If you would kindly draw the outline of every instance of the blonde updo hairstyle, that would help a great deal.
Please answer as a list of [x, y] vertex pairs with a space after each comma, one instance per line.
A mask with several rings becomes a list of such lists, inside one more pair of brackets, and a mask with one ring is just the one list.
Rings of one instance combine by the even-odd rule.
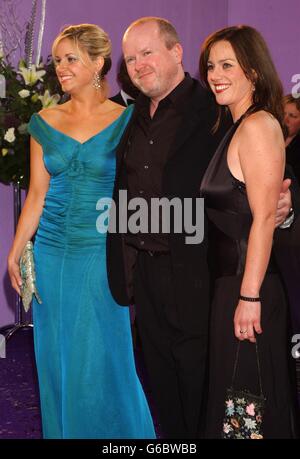
[[78, 25], [73, 25], [65, 27], [54, 40], [52, 47], [52, 55], [54, 59], [56, 49], [58, 45], [62, 40], [67, 38], [73, 42], [79, 53], [81, 56], [80, 50], [87, 52], [91, 60], [94, 61], [101, 56], [104, 60], [104, 64], [99, 74], [100, 78], [103, 80], [111, 67], [111, 42], [107, 33], [97, 25], [91, 24], [80, 24]]

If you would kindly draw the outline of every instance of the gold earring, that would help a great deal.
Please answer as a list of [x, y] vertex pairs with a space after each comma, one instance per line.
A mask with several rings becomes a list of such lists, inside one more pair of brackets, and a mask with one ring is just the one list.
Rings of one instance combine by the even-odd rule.
[[100, 90], [102, 86], [101, 85], [101, 77], [99, 73], [97, 72], [95, 72], [93, 80], [93, 86], [96, 90]]

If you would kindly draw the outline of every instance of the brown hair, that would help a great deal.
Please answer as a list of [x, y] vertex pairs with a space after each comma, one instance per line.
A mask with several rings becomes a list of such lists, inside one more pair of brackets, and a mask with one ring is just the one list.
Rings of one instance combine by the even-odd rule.
[[142, 17], [130, 24], [125, 33], [124, 36], [133, 28], [137, 26], [152, 22], [156, 23], [158, 27], [161, 36], [164, 37], [167, 49], [172, 49], [176, 43], [181, 43], [177, 32], [174, 26], [167, 20], [163, 18], [157, 17]]
[[[273, 62], [269, 51], [264, 39], [256, 29], [246, 25], [240, 25], [224, 28], [208, 36], [202, 45], [199, 66], [200, 76], [203, 83], [209, 88], [207, 77], [207, 65], [211, 49], [214, 44], [220, 41], [226, 41], [230, 43], [234, 51], [238, 61], [246, 76], [254, 84], [253, 99], [253, 106], [250, 111], [252, 113], [259, 110], [265, 110], [274, 115], [283, 128], [283, 111], [282, 102], [283, 92], [282, 85]], [[215, 127], [218, 128], [222, 112], [220, 111], [219, 117]]]
[[98, 26], [93, 24], [80, 24], [78, 25], [73, 25], [65, 27], [55, 39], [52, 46], [52, 56], [54, 57], [57, 45], [64, 39], [69, 39], [74, 42], [75, 46], [80, 50], [85, 50], [88, 54], [91, 60], [95, 60], [100, 56], [104, 58], [104, 64], [101, 70], [101, 79], [107, 74], [111, 67], [111, 42], [106, 32]]
[[299, 112], [300, 112], [300, 96], [299, 98], [295, 98], [292, 94], [287, 94], [289, 95], [284, 96], [283, 101], [284, 105], [288, 103], [296, 104], [295, 105], [296, 107]]

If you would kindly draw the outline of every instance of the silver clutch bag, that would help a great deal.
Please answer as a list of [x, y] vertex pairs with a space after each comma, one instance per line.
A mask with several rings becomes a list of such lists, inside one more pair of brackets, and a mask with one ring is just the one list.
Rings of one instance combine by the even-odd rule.
[[20, 259], [20, 272], [22, 280], [21, 292], [21, 296], [25, 312], [28, 312], [31, 304], [33, 295], [35, 295], [37, 301], [40, 305], [42, 303], [41, 299], [37, 291], [36, 284], [36, 280], [34, 260], [33, 253], [33, 245], [31, 241], [28, 241], [25, 246]]

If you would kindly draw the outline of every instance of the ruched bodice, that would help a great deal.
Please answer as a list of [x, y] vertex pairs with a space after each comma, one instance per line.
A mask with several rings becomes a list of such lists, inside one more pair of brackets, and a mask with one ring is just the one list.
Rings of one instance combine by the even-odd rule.
[[98, 233], [95, 223], [101, 212], [96, 209], [97, 201], [102, 198], [111, 197], [112, 193], [115, 175], [115, 151], [124, 129], [132, 112], [131, 106], [116, 120], [106, 128], [85, 142], [81, 143], [49, 125], [42, 117], [37, 114], [33, 115], [29, 127], [29, 131], [43, 146], [44, 163], [50, 175], [50, 182], [49, 189], [46, 195], [43, 213], [41, 217], [36, 239], [40, 243], [59, 248], [73, 250], [84, 247], [98, 247], [101, 242], [105, 242], [105, 233]]
[[35, 352], [39, 381], [44, 438], [72, 439], [85, 438], [154, 438], [155, 434], [151, 417], [145, 396], [136, 373], [132, 344], [129, 310], [117, 304], [112, 297], [107, 280], [106, 255], [106, 231], [97, 232], [97, 220], [102, 212], [107, 212], [107, 206], [97, 211], [97, 202], [102, 198], [111, 199], [115, 177], [116, 159], [116, 148], [131, 116], [133, 108], [129, 107], [109, 126], [86, 141], [81, 143], [49, 125], [40, 115], [33, 115], [29, 125], [29, 132], [42, 145], [44, 164], [50, 175], [50, 181], [34, 245], [37, 287], [42, 299], [42, 304], [33, 303], [34, 336]]

